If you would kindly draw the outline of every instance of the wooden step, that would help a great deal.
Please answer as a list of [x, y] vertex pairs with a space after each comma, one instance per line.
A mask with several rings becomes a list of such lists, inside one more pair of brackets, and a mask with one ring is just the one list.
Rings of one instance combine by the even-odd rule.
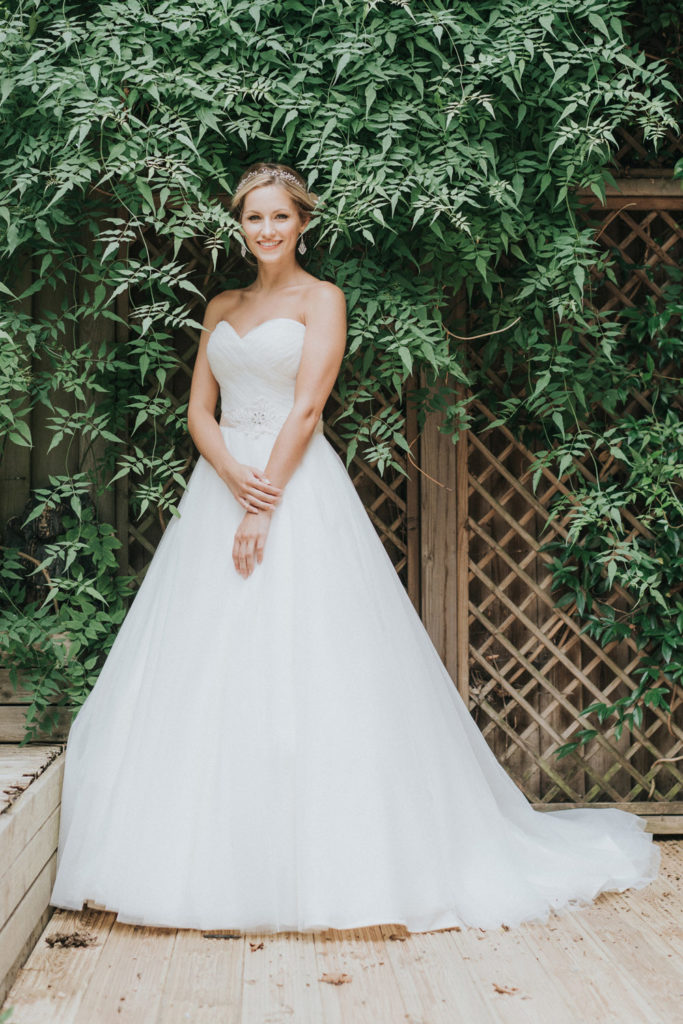
[[66, 747], [62, 744], [30, 744], [22, 747], [18, 744], [0, 743], [0, 782], [3, 786], [0, 801], [0, 1002], [4, 999], [16, 976], [53, 913], [48, 903], [56, 871], [56, 857], [59, 829], [59, 814]]

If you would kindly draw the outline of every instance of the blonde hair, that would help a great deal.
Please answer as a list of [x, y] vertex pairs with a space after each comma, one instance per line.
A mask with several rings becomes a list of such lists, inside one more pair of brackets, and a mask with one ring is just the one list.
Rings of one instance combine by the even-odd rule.
[[292, 168], [284, 164], [265, 162], [257, 162], [249, 166], [241, 176], [230, 201], [230, 211], [237, 220], [241, 220], [245, 196], [251, 189], [258, 186], [276, 184], [284, 188], [301, 214], [308, 214], [314, 210], [319, 200], [317, 195], [309, 191], [302, 176]]

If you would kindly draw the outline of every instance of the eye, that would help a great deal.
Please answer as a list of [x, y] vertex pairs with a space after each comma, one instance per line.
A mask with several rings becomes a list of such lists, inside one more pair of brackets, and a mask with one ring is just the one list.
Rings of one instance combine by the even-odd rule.
[[[254, 220], [259, 218], [259, 215], [249, 215], [247, 219], [250, 221]], [[289, 215], [282, 213], [280, 213], [275, 216], [280, 217], [282, 217], [288, 220], [289, 216]]]

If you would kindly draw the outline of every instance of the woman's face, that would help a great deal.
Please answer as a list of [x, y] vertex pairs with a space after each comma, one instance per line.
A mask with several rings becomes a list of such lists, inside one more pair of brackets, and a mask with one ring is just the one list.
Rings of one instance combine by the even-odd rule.
[[286, 190], [277, 184], [256, 186], [248, 192], [244, 199], [241, 222], [245, 237], [245, 243], [258, 259], [273, 262], [293, 257], [299, 234], [304, 226], [301, 222], [298, 210]]

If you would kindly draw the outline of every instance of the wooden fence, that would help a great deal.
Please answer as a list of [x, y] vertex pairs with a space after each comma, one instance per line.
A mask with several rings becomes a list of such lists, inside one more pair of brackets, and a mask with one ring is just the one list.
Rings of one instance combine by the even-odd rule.
[[[554, 496], [569, 492], [562, 479], [546, 469], [534, 494], [531, 484], [532, 453], [503, 426], [479, 435], [469, 430], [454, 449], [433, 421], [420, 440], [420, 468], [450, 489], [440, 488], [421, 475], [422, 607], [424, 620], [464, 699], [497, 757], [536, 806], [615, 805], [665, 816], [671, 831], [683, 826], [683, 758], [683, 717], [675, 685], [662, 673], [662, 682], [671, 686], [675, 708], [671, 717], [658, 709], [646, 710], [642, 728], [624, 732], [619, 740], [601, 735], [586, 746], [558, 761], [553, 752], [588, 722], [578, 714], [593, 701], [613, 701], [636, 689], [635, 670], [642, 657], [633, 638], [602, 645], [582, 632], [573, 607], [558, 609], [551, 595], [550, 556], [539, 549], [542, 543], [567, 536], [564, 519], [547, 520]], [[657, 177], [620, 180], [603, 206], [587, 195], [584, 219], [594, 225], [600, 244], [613, 251], [616, 283], [605, 279], [596, 290], [596, 309], [639, 304], [648, 293], [660, 299], [665, 282], [660, 268], [678, 262], [683, 252], [683, 193], [679, 183]], [[650, 394], [634, 391], [628, 413], [650, 408]], [[647, 532], [633, 511], [624, 516], [632, 533]], [[616, 586], [610, 601], [628, 607], [630, 596]], [[601, 464], [600, 479], [606, 482], [615, 469], [614, 459]], [[577, 467], [588, 480], [594, 478], [592, 465], [588, 458]], [[477, 402], [481, 420], [493, 422], [492, 412]]]

